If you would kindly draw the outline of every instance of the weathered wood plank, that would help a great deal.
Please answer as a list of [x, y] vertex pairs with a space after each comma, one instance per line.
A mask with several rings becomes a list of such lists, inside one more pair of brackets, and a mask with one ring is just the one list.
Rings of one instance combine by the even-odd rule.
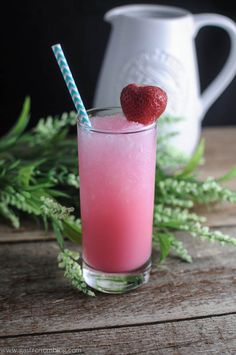
[[[201, 178], [207, 178], [208, 176], [219, 177], [223, 175], [234, 166], [236, 167], [236, 127], [218, 127], [212, 128], [213, 127], [203, 129], [203, 136], [206, 142], [205, 159], [205, 164], [199, 168]], [[227, 203], [223, 203], [207, 207], [203, 206], [198, 206], [195, 210], [200, 214], [206, 216], [208, 226], [217, 226], [236, 225], [236, 205]], [[236, 177], [223, 185], [236, 191]]]
[[66, 354], [83, 354], [87, 355], [118, 354], [128, 355], [141, 354], [186, 354], [190, 355], [199, 353], [210, 354], [236, 354], [236, 334], [235, 329], [236, 319], [236, 315], [229, 315], [227, 316], [213, 317], [202, 319], [191, 320], [158, 324], [141, 325], [137, 327], [127, 327], [108, 329], [103, 329], [88, 331], [45, 335], [31, 336], [25, 336], [12, 338], [0, 339], [0, 350], [9, 349], [13, 348], [20, 352], [26, 349], [40, 349], [45, 351], [47, 349], [56, 352]]
[[[129, 325], [221, 314], [236, 312], [236, 249], [232, 247], [222, 247], [216, 244], [210, 244], [192, 239], [188, 236], [184, 236], [183, 239], [194, 257], [194, 264], [188, 264], [171, 257], [167, 262], [158, 269], [154, 268], [149, 283], [136, 291], [124, 295], [114, 296], [98, 294], [96, 298], [89, 298], [72, 289], [66, 282], [56, 264], [57, 247], [55, 242], [47, 242], [2, 244], [0, 251], [1, 268], [0, 273], [1, 287], [0, 306], [0, 335], [11, 335], [103, 327]], [[236, 235], [236, 228], [231, 227], [223, 230], [229, 234]]]
[[200, 215], [205, 216], [207, 220], [205, 224], [209, 226], [210, 227], [231, 226], [236, 226], [236, 204], [224, 203], [220, 204], [216, 204], [208, 206], [198, 206], [194, 208], [194, 212], [198, 213]]
[[[205, 139], [206, 144], [205, 157], [205, 164], [200, 168], [201, 174], [204, 178], [208, 176], [219, 177], [223, 175], [231, 168], [236, 165], [236, 127], [216, 127], [212, 128], [205, 128], [202, 135]], [[225, 184], [228, 188], [236, 189], [236, 177]]]
[[0, 243], [4, 243], [9, 242], [7, 243], [19, 242], [36, 241], [40, 241], [55, 240], [55, 236], [53, 232], [49, 231], [50, 232], [45, 232], [44, 230], [31, 222], [29, 224], [29, 221], [26, 225], [24, 222], [24, 224], [21, 228], [17, 229], [15, 229], [7, 225], [1, 224], [0, 225]]

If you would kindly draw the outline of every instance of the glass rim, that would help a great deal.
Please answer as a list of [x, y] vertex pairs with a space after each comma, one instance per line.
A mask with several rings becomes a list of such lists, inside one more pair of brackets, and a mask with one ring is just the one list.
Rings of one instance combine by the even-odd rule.
[[[112, 134], [117, 135], [117, 134], [121, 135], [126, 134], [130, 134], [141, 133], [145, 131], [148, 131], [157, 127], [157, 121], [154, 122], [148, 125], [144, 125], [140, 128], [129, 131], [124, 131], [118, 130], [114, 131], [107, 129], [97, 129], [86, 126], [80, 122], [79, 115], [77, 115], [77, 123], [78, 125], [81, 129], [95, 133], [106, 134]], [[105, 111], [116, 110], [120, 110], [122, 113], [122, 108], [119, 106], [111, 106], [107, 107], [101, 107], [88, 109], [87, 112], [89, 117], [97, 115], [96, 114], [96, 112]]]

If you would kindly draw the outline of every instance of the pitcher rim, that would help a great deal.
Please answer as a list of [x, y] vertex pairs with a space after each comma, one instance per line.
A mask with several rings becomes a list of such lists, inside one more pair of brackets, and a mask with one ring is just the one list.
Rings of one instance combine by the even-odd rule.
[[[174, 6], [163, 5], [149, 4], [133, 4], [131, 5], [126, 5], [115, 7], [107, 11], [104, 16], [104, 21], [110, 22], [113, 17], [120, 15], [130, 18], [135, 19], [150, 21], [156, 21], [181, 20], [191, 15], [191, 12], [186, 9], [180, 7]], [[167, 16], [163, 17], [139, 16], [138, 15], [139, 12], [145, 11], [146, 10], [148, 14], [148, 11], [159, 10], [166, 11]], [[131, 13], [137, 13], [137, 16]], [[169, 17], [168, 15], [169, 12]]]

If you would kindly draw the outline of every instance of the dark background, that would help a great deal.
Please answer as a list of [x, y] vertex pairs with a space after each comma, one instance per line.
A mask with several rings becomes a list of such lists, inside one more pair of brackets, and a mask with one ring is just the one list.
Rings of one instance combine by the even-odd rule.
[[[116, 6], [135, 3], [151, 3], [180, 6], [195, 13], [206, 12], [216, 12], [236, 19], [236, 12], [229, 1], [208, 0], [202, 1], [177, 0], [167, 1], [147, 1], [89, 0], [23, 1], [8, 1], [3, 7], [1, 2], [0, 26], [1, 40], [0, 72], [2, 93], [0, 109], [1, 125], [1, 133], [5, 132], [14, 121], [18, 114], [25, 96], [30, 95], [32, 99], [32, 126], [42, 116], [59, 113], [73, 109], [73, 105], [50, 48], [52, 44], [60, 42], [63, 46], [66, 55], [87, 108], [91, 107], [96, 82], [103, 57], [110, 30], [110, 26], [103, 21], [103, 15], [109, 9]], [[222, 66], [229, 51], [229, 39], [224, 31], [216, 28], [206, 28], [199, 32], [197, 39], [198, 58], [201, 78], [201, 85], [203, 89], [211, 81]], [[209, 111], [204, 122], [205, 125], [228, 125], [236, 124], [236, 99], [235, 95], [236, 83], [235, 79]]]

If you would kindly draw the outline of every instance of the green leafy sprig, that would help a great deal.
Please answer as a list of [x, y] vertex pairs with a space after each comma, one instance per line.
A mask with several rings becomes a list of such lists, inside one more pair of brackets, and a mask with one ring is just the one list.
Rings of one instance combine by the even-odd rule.
[[62, 250], [58, 255], [58, 264], [59, 268], [64, 269], [64, 275], [66, 279], [70, 282], [72, 286], [81, 291], [85, 294], [89, 296], [95, 296], [95, 293], [89, 289], [83, 279], [82, 271], [78, 261], [80, 258], [80, 254], [77, 252], [72, 251], [67, 249]]
[[[65, 237], [79, 245], [81, 241], [81, 220], [74, 216], [79, 216], [78, 198], [79, 194], [79, 179], [77, 175], [77, 145], [76, 138], [70, 135], [70, 130], [76, 123], [76, 114], [72, 112], [39, 120], [38, 124], [32, 130], [26, 131], [30, 115], [30, 99], [26, 98], [20, 115], [15, 125], [0, 141], [0, 216], [11, 223], [14, 228], [19, 228], [23, 216], [28, 215], [41, 220], [46, 230], [50, 225], [53, 229], [60, 249], [58, 259], [59, 267], [63, 269], [65, 277], [76, 288], [90, 296], [95, 295], [85, 284], [79, 262], [79, 254], [65, 248], [64, 241]], [[209, 178], [204, 181], [199, 180], [196, 173], [198, 165], [202, 163], [204, 151], [204, 141], [200, 143], [193, 156], [189, 159], [172, 149], [168, 139], [175, 133], [170, 133], [158, 141], [154, 218], [153, 247], [160, 252], [160, 263], [171, 253], [190, 263], [192, 259], [182, 242], [174, 232], [179, 231], [184, 231], [195, 237], [224, 244], [236, 245], [236, 239], [204, 226], [205, 218], [191, 211], [196, 203], [206, 204], [226, 201], [236, 203], [236, 193], [223, 187], [221, 183], [236, 176], [236, 167], [232, 169], [222, 177], [217, 179]], [[169, 116], [162, 119], [161, 125], [181, 120]]]

